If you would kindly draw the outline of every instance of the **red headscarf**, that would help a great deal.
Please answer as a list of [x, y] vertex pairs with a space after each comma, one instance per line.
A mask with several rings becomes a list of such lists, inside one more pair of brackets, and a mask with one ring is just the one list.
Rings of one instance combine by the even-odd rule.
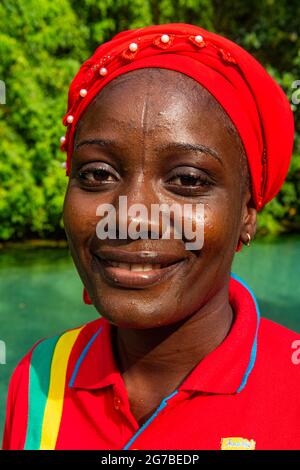
[[252, 194], [255, 206], [259, 210], [278, 193], [287, 174], [292, 153], [294, 133], [294, 121], [290, 105], [283, 91], [260, 64], [247, 52], [236, 44], [225, 38], [196, 26], [182, 23], [174, 23], [147, 27], [120, 32], [111, 40], [98, 47], [92, 57], [83, 64], [71, 83], [68, 98], [68, 110], [62, 121], [68, 127], [66, 137], [62, 139], [61, 149], [67, 151], [67, 175], [69, 175], [70, 163], [73, 148], [74, 132], [78, 121], [91, 101], [105, 85], [118, 76], [132, 70], [149, 67], [165, 68], [181, 72], [197, 81], [211, 93], [230, 117], [238, 132], [245, 148], [252, 180]]

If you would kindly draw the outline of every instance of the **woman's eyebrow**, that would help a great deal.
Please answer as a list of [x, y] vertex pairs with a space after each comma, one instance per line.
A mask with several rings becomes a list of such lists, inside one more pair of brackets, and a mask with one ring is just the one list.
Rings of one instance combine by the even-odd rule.
[[213, 149], [205, 145], [201, 144], [194, 144], [182, 142], [171, 142], [158, 147], [156, 151], [171, 150], [178, 150], [189, 151], [205, 153], [210, 155], [214, 158], [223, 166], [224, 166], [223, 160], [221, 158], [217, 152]]
[[80, 147], [84, 145], [96, 145], [104, 147], [118, 147], [117, 142], [107, 139], [102, 139], [96, 138], [98, 139], [87, 139], [80, 141], [74, 145], [76, 150]]
[[[164, 144], [156, 148], [156, 151], [176, 150], [189, 151], [204, 153], [211, 155], [214, 158], [223, 166], [224, 166], [223, 160], [222, 160], [217, 152], [213, 149], [203, 144], [194, 144], [182, 142], [169, 142], [171, 143]], [[98, 139], [86, 139], [79, 142], [75, 145], [75, 150], [84, 145], [97, 145], [103, 147], [111, 147], [118, 148], [118, 144], [116, 141], [108, 139], [102, 139], [96, 138]]]

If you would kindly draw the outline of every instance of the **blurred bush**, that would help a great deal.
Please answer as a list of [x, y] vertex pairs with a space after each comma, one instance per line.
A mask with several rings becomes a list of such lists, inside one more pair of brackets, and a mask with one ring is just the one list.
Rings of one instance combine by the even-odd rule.
[[[100, 43], [109, 39], [119, 31], [156, 23], [175, 22], [186, 22], [195, 24], [227, 36], [241, 45], [256, 56], [283, 87], [290, 99], [293, 92], [292, 83], [300, 77], [300, 0], [251, 0], [246, 2], [241, 0], [39, 0], [2, 0], [0, 7], [0, 78], [5, 82], [7, 93], [6, 105], [0, 105], [0, 240], [13, 240], [37, 237], [46, 238], [60, 238], [64, 236], [62, 221], [62, 203], [67, 180], [61, 165], [65, 156], [59, 151], [59, 138], [65, 132], [60, 120], [65, 112], [68, 86], [80, 65], [95, 49]], [[259, 234], [299, 230], [300, 224], [300, 162], [299, 107], [293, 106], [298, 127], [293, 160], [287, 181], [278, 197], [267, 206], [260, 216]]]

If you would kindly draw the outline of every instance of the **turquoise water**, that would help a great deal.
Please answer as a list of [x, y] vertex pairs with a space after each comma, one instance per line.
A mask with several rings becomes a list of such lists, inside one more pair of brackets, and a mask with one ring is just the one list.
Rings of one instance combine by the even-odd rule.
[[[67, 249], [34, 249], [9, 249], [0, 251], [0, 339], [6, 343], [6, 365], [0, 365], [0, 435], [2, 435], [6, 396], [9, 377], [18, 362], [37, 340], [97, 318], [98, 314], [92, 306], [85, 305], [82, 301], [82, 286]], [[255, 241], [250, 248], [244, 247], [241, 253], [237, 253], [232, 271], [242, 277], [255, 292], [263, 316], [270, 318], [300, 333], [300, 237], [288, 237], [273, 241]]]

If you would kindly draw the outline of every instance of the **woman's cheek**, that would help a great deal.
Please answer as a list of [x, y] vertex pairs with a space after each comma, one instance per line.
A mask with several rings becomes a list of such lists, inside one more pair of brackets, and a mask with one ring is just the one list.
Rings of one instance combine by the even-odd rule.
[[96, 230], [97, 218], [96, 214], [97, 202], [90, 197], [88, 199], [81, 194], [80, 195], [77, 189], [70, 189], [66, 197], [64, 207], [64, 219], [65, 227], [68, 237], [73, 240], [74, 243], [80, 243], [94, 235]]
[[220, 250], [224, 251], [228, 249], [234, 230], [232, 218], [232, 211], [229, 204], [224, 204], [224, 200], [223, 203], [217, 202], [213, 205], [205, 204], [204, 229], [204, 235], [203, 248], [206, 253], [210, 253], [214, 256], [220, 256]]

